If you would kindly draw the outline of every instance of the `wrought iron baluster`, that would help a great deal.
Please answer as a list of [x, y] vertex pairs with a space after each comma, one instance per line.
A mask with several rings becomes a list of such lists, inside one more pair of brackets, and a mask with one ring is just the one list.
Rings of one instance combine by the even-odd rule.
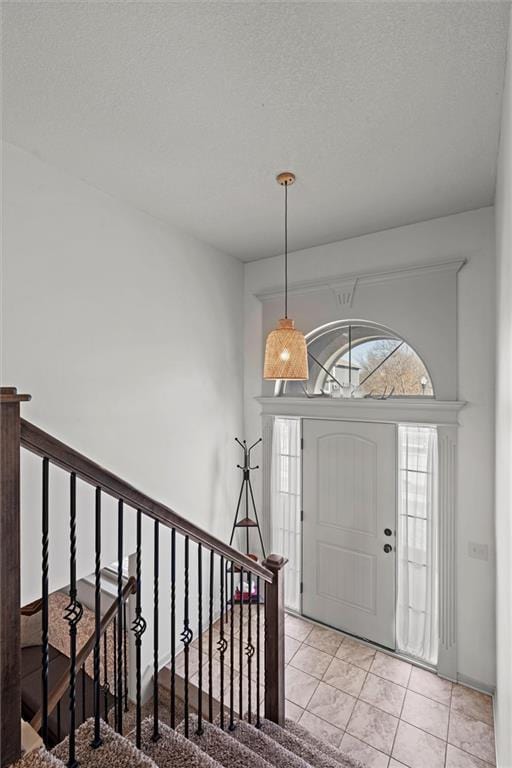
[[109, 723], [109, 716], [108, 712], [109, 706], [109, 694], [110, 686], [108, 678], [108, 629], [103, 636], [103, 641], [104, 661], [103, 659], [104, 668], [103, 687], [102, 685], [104, 700], [104, 719], [107, 724]]
[[82, 723], [85, 722], [86, 716], [86, 677], [85, 664], [83, 664], [81, 668], [82, 697]]
[[48, 579], [49, 565], [49, 460], [45, 457], [42, 464], [42, 644], [42, 737], [44, 744], [48, 746], [48, 672], [49, 668], [48, 615], [49, 585]]
[[260, 577], [257, 575], [256, 582], [256, 593], [257, 597], [256, 612], [256, 688], [257, 692], [256, 705], [256, 722], [255, 724], [257, 728], [261, 728], [260, 705], [261, 659], [260, 657], [261, 651], [261, 630], [260, 607]]
[[213, 653], [213, 600], [214, 578], [214, 551], [210, 549], [209, 589], [209, 618], [208, 641], [208, 694], [209, 698], [208, 707], [208, 718], [210, 722], [213, 722], [213, 673], [212, 669]]
[[70, 476], [70, 576], [69, 603], [66, 607], [64, 617], [69, 625], [70, 653], [69, 715], [68, 762], [68, 768], [74, 768], [79, 765], [76, 760], [76, 742], [75, 738], [76, 722], [76, 662], [77, 650], [76, 646], [77, 630], [77, 625], [83, 615], [83, 607], [77, 599], [76, 577], [76, 476], [74, 472]]
[[175, 729], [176, 723], [176, 532], [174, 527], [171, 532], [171, 674], [170, 697], [170, 720], [171, 728]]
[[114, 689], [113, 693], [114, 697], [114, 726], [117, 718], [117, 654], [117, 620], [118, 619], [114, 618], [113, 623], [113, 677]]
[[220, 567], [219, 571], [220, 575], [220, 618], [219, 620], [220, 636], [217, 646], [220, 658], [220, 692], [219, 696], [220, 700], [220, 725], [221, 729], [224, 729], [224, 658], [227, 647], [227, 643], [224, 636], [224, 557], [220, 556]]
[[231, 564], [230, 581], [230, 588], [231, 598], [230, 602], [231, 606], [230, 617], [230, 694], [230, 705], [229, 726], [230, 730], [234, 730], [234, 649], [234, 578], [235, 564], [232, 560]]
[[141, 656], [142, 636], [146, 629], [146, 622], [142, 616], [141, 605], [141, 561], [142, 529], [142, 513], [140, 509], [137, 512], [136, 537], [136, 598], [135, 617], [132, 627], [135, 637], [135, 657], [136, 677], [136, 746], [140, 749], [141, 743]]
[[193, 638], [193, 633], [190, 627], [189, 610], [189, 537], [185, 535], [184, 544], [184, 628], [181, 637], [184, 647], [184, 734], [187, 739], [189, 735], [189, 648]]
[[124, 713], [128, 712], [128, 659], [127, 630], [128, 626], [127, 617], [127, 605], [125, 601], [123, 608], [123, 660], [124, 666], [123, 670], [124, 674]]
[[123, 528], [124, 508], [123, 499], [118, 500], [118, 556], [117, 579], [117, 660], [116, 664], [117, 678], [116, 721], [116, 729], [118, 733], [122, 733], [123, 719], [123, 612], [123, 603], [122, 599], [123, 583]]
[[100, 735], [100, 648], [101, 600], [101, 488], [97, 486], [95, 497], [95, 639], [93, 663], [94, 673], [94, 735], [91, 747], [96, 748], [100, 746], [102, 742]]
[[154, 521], [154, 583], [153, 596], [154, 600], [153, 631], [153, 730], [152, 739], [155, 743], [160, 737], [159, 730], [159, 701], [158, 684], [159, 662], [158, 656], [159, 652], [159, 521]]
[[202, 689], [203, 685], [202, 664], [202, 660], [203, 656], [202, 651], [202, 634], [203, 630], [202, 623], [202, 546], [199, 542], [198, 547], [198, 632], [198, 704], [197, 708], [198, 714], [198, 723], [197, 734], [200, 735], [203, 733], [202, 720]]
[[243, 677], [244, 659], [243, 636], [243, 613], [244, 591], [244, 572], [242, 567], [240, 573], [239, 596], [239, 718], [243, 719]]
[[247, 643], [246, 647], [247, 663], [248, 708], [247, 712], [248, 716], [248, 722], [252, 723], [252, 657], [254, 654], [254, 647], [252, 643], [252, 573], [248, 570], [248, 620]]

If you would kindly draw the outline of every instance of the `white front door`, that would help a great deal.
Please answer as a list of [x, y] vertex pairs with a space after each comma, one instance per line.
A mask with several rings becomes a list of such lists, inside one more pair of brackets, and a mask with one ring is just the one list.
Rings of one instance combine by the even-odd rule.
[[396, 429], [395, 425], [304, 419], [303, 427], [303, 615], [390, 648], [395, 649], [395, 543], [396, 521]]

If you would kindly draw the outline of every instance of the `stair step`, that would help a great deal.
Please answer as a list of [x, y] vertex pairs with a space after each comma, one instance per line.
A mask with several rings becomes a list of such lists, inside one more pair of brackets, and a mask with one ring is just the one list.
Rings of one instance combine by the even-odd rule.
[[330, 744], [321, 740], [301, 725], [290, 720], [286, 720], [286, 730], [294, 734], [308, 743], [317, 750], [321, 750], [325, 754], [337, 761], [341, 766], [349, 768], [362, 765], [358, 761], [344, 753], [343, 749], [338, 749]]
[[[267, 720], [262, 720], [262, 731], [277, 742], [315, 768], [340, 768], [340, 761], [328, 755], [323, 742], [321, 750], [315, 747], [306, 740], [298, 736], [287, 728], [283, 728], [275, 723]], [[347, 757], [342, 765], [346, 766], [346, 768], [362, 768], [360, 763]]]
[[226, 731], [229, 735], [270, 763], [275, 768], [310, 768], [310, 765], [301, 758], [294, 754], [271, 738], [254, 726], [244, 721], [238, 721], [233, 731]]
[[[189, 721], [189, 738], [211, 757], [226, 768], [272, 768], [271, 764], [216, 726], [203, 720], [203, 733], [199, 736], [196, 732], [198, 725], [197, 716], [190, 716]], [[185, 723], [181, 722], [177, 729], [178, 732], [183, 733]]]
[[[100, 733], [102, 740], [102, 745], [96, 749], [91, 748], [94, 731], [94, 718], [89, 718], [76, 730], [76, 756], [81, 768], [109, 768], [115, 766], [115, 768], [157, 768], [155, 763], [141, 751], [137, 749], [131, 741], [117, 733], [104, 722], [100, 720]], [[68, 759], [68, 737], [53, 749], [52, 753], [66, 763]]]
[[59, 759], [47, 751], [44, 747], [31, 751], [25, 755], [12, 766], [12, 768], [65, 768], [65, 764]]
[[235, 527], [240, 528], [245, 528], [258, 527], [258, 523], [254, 520], [248, 517], [245, 517], [238, 521], [235, 525]]
[[[146, 718], [141, 725], [141, 750], [160, 768], [220, 768], [220, 764], [213, 759], [195, 744], [163, 723], [159, 723], [160, 739], [156, 742], [152, 741], [153, 727], [153, 718]], [[136, 739], [133, 730], [128, 737], [132, 740]]]

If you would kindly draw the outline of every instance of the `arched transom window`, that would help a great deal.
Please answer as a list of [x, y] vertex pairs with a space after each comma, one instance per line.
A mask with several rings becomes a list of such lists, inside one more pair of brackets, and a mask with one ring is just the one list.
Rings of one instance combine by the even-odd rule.
[[374, 323], [362, 321], [339, 321], [321, 327], [307, 334], [310, 374], [308, 382], [277, 382], [276, 394], [286, 394], [292, 396], [364, 398], [434, 397], [433, 383], [425, 364], [418, 354], [403, 338], [384, 326]]

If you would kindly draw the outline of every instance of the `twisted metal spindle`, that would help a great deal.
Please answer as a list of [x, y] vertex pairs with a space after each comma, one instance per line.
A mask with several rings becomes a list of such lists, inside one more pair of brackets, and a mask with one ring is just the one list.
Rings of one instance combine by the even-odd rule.
[[85, 722], [86, 716], [86, 676], [85, 663], [81, 668], [81, 678], [82, 694], [81, 698], [82, 714], [82, 723]]
[[184, 544], [184, 626], [181, 637], [184, 647], [184, 734], [187, 739], [189, 735], [189, 650], [193, 637], [193, 633], [190, 627], [189, 606], [189, 537], [185, 535]]
[[256, 705], [256, 722], [255, 724], [257, 728], [261, 728], [260, 703], [261, 663], [260, 653], [261, 655], [261, 630], [260, 607], [260, 577], [256, 576], [256, 592], [257, 596], [256, 613], [256, 688], [257, 692]]
[[198, 714], [198, 723], [197, 734], [200, 735], [203, 733], [202, 720], [202, 698], [203, 678], [202, 661], [203, 655], [202, 651], [203, 647], [202, 640], [203, 642], [202, 634], [203, 630], [202, 623], [202, 546], [199, 542], [198, 547], [198, 633], [198, 704], [197, 708]]
[[249, 570], [248, 575], [248, 626], [246, 652], [247, 658], [248, 699], [248, 722], [252, 723], [252, 658], [254, 654], [254, 647], [252, 643], [252, 574]]
[[98, 748], [102, 742], [100, 735], [100, 643], [101, 605], [101, 488], [97, 486], [95, 497], [95, 638], [93, 662], [94, 676], [94, 734], [92, 744], [92, 748]]
[[76, 676], [77, 636], [77, 625], [83, 615], [83, 607], [77, 599], [76, 578], [76, 556], [77, 552], [76, 539], [76, 473], [71, 473], [70, 478], [70, 576], [69, 602], [65, 610], [64, 617], [69, 625], [70, 655], [69, 713], [68, 759], [67, 764], [68, 768], [76, 768], [78, 764], [76, 757], [76, 741], [75, 737], [76, 723]]
[[113, 668], [114, 698], [114, 726], [117, 718], [117, 697], [118, 693], [117, 688], [117, 682], [118, 678], [117, 673], [117, 651], [116, 653], [117, 645], [117, 620], [118, 619], [114, 618], [113, 623]]
[[109, 698], [110, 684], [108, 678], [108, 651], [107, 642], [108, 631], [103, 636], [103, 664], [104, 668], [103, 673], [103, 683], [102, 687], [104, 700], [104, 719], [107, 725], [109, 722], [109, 714], [108, 710], [109, 706]]
[[229, 708], [229, 729], [234, 731], [234, 651], [234, 578], [235, 564], [232, 560], [230, 571], [230, 592], [231, 596], [230, 601], [231, 608], [230, 613], [230, 669]]
[[142, 524], [142, 513], [140, 509], [137, 512], [136, 535], [136, 595], [135, 618], [131, 627], [135, 637], [136, 696], [136, 745], [139, 749], [141, 745], [141, 657], [142, 636], [146, 629], [146, 622], [142, 616], [141, 603], [141, 570]]
[[171, 728], [175, 729], [176, 723], [176, 530], [173, 528], [171, 532], [171, 672], [170, 695], [170, 720]]
[[243, 660], [244, 653], [243, 640], [243, 618], [244, 584], [243, 580], [244, 576], [244, 572], [242, 568], [240, 571], [239, 602], [239, 718], [243, 718], [243, 669], [244, 665]]
[[212, 668], [213, 656], [213, 599], [214, 577], [214, 551], [210, 549], [209, 587], [209, 618], [208, 641], [208, 718], [210, 722], [213, 722], [213, 672]]
[[154, 641], [153, 646], [153, 730], [152, 739], [155, 743], [160, 738], [159, 727], [159, 699], [158, 684], [159, 662], [158, 656], [159, 652], [159, 522], [155, 520], [154, 527], [154, 592], [153, 637]]
[[48, 624], [49, 620], [48, 610], [49, 588], [48, 576], [49, 570], [49, 460], [45, 456], [42, 463], [42, 578], [42, 702], [42, 737], [44, 744], [48, 746], [48, 682], [49, 660]]
[[224, 659], [228, 644], [224, 636], [224, 611], [225, 607], [224, 600], [224, 585], [225, 581], [224, 576], [224, 558], [222, 555], [220, 558], [220, 617], [219, 621], [220, 635], [217, 645], [220, 658], [220, 726], [224, 730]]
[[123, 584], [123, 574], [122, 570], [123, 562], [123, 531], [124, 509], [123, 499], [118, 500], [118, 548], [117, 579], [117, 660], [116, 664], [117, 680], [116, 719], [116, 729], [118, 733], [122, 733], [123, 717], [123, 602], [122, 598]]

